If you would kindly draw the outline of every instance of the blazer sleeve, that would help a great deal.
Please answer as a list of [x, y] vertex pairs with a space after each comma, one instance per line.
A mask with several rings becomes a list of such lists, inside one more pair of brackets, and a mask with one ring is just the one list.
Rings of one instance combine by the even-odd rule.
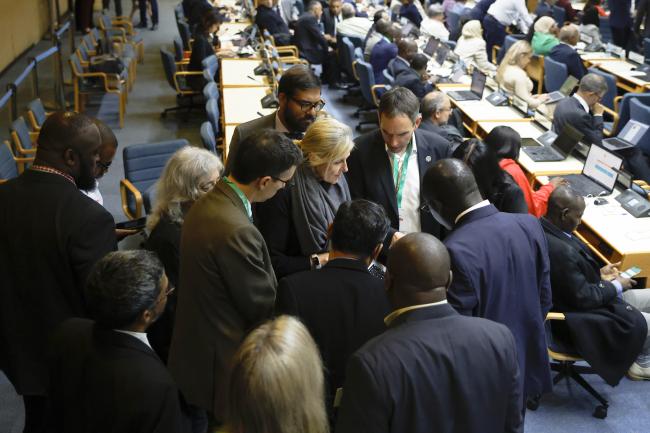
[[578, 79], [581, 79], [587, 72], [585, 67], [582, 61], [577, 52], [573, 52], [569, 57], [568, 55], [567, 63], [567, 67], [568, 73]]
[[292, 285], [287, 278], [282, 278], [279, 283], [278, 288], [275, 311], [277, 315], [287, 314], [293, 316], [299, 316], [297, 302], [292, 289]]
[[528, 208], [522, 191], [518, 185], [513, 180], [507, 180], [504, 184], [502, 191], [502, 195], [500, 211], [510, 213], [517, 213], [528, 214]]
[[151, 433], [191, 433], [192, 431], [189, 417], [185, 413], [181, 404], [181, 398], [178, 390], [172, 386], [168, 386], [164, 391], [153, 393], [150, 401], [160, 400], [160, 404], [157, 410], [150, 412], [158, 417]]
[[317, 22], [314, 18], [314, 20], [310, 20], [306, 22], [306, 30], [313, 35], [316, 40], [318, 40], [319, 45], [324, 49], [327, 49], [328, 45], [326, 40], [321, 32]]
[[577, 129], [584, 133], [587, 140], [591, 143], [600, 145], [602, 141], [603, 137], [603, 116], [593, 116], [588, 113], [582, 113], [580, 120], [582, 127], [578, 127]]
[[448, 302], [455, 310], [461, 314], [469, 316], [475, 315], [475, 310], [478, 305], [478, 299], [475, 287], [473, 287], [469, 273], [464, 267], [462, 261], [454, 251], [449, 249], [451, 259], [452, 281], [447, 293], [447, 298]]
[[547, 313], [552, 309], [552, 292], [550, 276], [550, 264], [548, 242], [546, 236], [539, 220], [535, 220], [535, 224], [538, 232], [538, 255], [537, 260], [539, 264], [538, 274], [541, 316], [541, 320], [545, 320]]

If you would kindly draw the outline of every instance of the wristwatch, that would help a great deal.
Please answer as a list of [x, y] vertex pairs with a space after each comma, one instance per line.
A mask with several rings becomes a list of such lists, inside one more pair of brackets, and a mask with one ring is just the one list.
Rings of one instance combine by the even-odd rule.
[[322, 265], [321, 264], [320, 260], [317, 254], [312, 254], [310, 257], [310, 262], [311, 268], [312, 270], [316, 269], [320, 269]]

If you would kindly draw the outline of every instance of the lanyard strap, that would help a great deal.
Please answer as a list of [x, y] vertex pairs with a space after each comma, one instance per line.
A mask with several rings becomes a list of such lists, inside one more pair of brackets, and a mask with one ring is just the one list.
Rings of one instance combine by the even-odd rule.
[[250, 202], [244, 193], [240, 189], [240, 188], [226, 177], [222, 178], [226, 184], [229, 185], [241, 200], [245, 207], [248, 218], [252, 223], [252, 211]]
[[393, 154], [392, 160], [393, 164], [393, 177], [396, 193], [397, 203], [398, 209], [401, 209], [401, 205], [406, 177], [409, 161], [412, 151], [412, 138], [409, 143], [402, 159], [402, 165], [399, 164], [399, 158], [397, 155]]

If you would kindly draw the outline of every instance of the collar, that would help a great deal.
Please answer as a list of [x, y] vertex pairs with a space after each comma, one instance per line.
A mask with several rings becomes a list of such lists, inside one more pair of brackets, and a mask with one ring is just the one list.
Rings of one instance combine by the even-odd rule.
[[588, 113], [590, 112], [590, 109], [586, 101], [576, 92], [573, 96], [580, 104], [584, 110]]
[[137, 332], [129, 331], [124, 330], [114, 329], [115, 332], [126, 334], [138, 339], [148, 346], [150, 348], [152, 347], [151, 346], [148, 340], [147, 335], [146, 333]]
[[398, 56], [397, 55], [396, 60], [400, 60], [406, 64], [406, 65], [410, 67], [410, 63], [405, 59], [400, 56]]
[[368, 272], [368, 268], [364, 261], [356, 258], [338, 257], [327, 262], [322, 268], [328, 268], [332, 267], [339, 268], [351, 269], [364, 271]]
[[395, 310], [383, 319], [386, 326], [390, 326], [393, 321], [398, 317], [403, 314], [410, 311], [421, 309], [433, 306], [448, 304], [446, 298], [445, 300], [434, 303], [423, 304], [410, 306]]
[[247, 216], [252, 223], [253, 220], [251, 203], [248, 198], [235, 183], [228, 179], [226, 175], [222, 179], [224, 183], [230, 187], [234, 191], [241, 201], [246, 211]]
[[457, 224], [460, 219], [467, 214], [477, 209], [490, 205], [490, 202], [487, 200], [483, 200], [460, 213], [455, 219], [454, 224]]
[[53, 174], [60, 176], [64, 178], [76, 186], [76, 183], [73, 177], [68, 174], [64, 172], [48, 166], [38, 165], [32, 165], [29, 169], [36, 171]]
[[279, 132], [285, 133], [289, 133], [290, 132], [283, 123], [279, 117], [279, 110], [276, 110], [275, 119], [275, 130]]
[[[417, 146], [416, 141], [415, 130], [412, 136], [412, 150], [411, 155], [417, 155]], [[386, 144], [385, 145], [385, 150], [386, 152], [389, 156], [394, 155], [388, 148]], [[403, 152], [401, 156], [400, 154], [399, 157], [403, 156], [405, 152]]]

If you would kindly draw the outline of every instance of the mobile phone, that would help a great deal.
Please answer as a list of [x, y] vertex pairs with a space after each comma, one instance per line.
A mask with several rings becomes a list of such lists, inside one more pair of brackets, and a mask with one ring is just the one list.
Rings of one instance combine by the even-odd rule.
[[632, 278], [641, 272], [641, 268], [637, 267], [638, 266], [633, 266], [620, 274], [620, 276], [624, 277], [625, 278]]
[[142, 217], [134, 220], [125, 221], [118, 223], [115, 225], [116, 229], [139, 230], [145, 228], [146, 224], [146, 217]]

